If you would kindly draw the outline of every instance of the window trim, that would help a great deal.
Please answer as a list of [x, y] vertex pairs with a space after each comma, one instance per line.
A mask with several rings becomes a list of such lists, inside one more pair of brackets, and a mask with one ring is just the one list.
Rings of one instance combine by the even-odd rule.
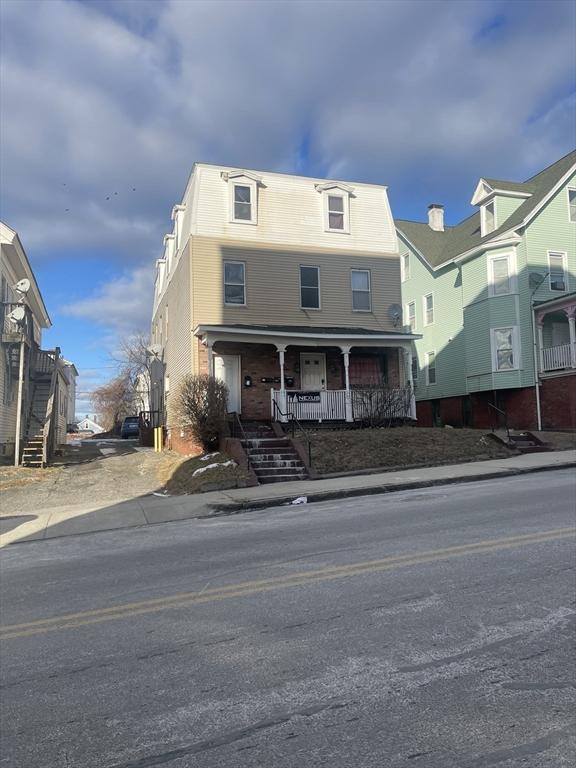
[[[329, 189], [322, 192], [323, 200], [324, 226], [325, 231], [328, 232], [342, 234], [350, 234], [349, 202], [350, 194], [341, 190], [333, 190]], [[329, 227], [329, 197], [338, 197], [342, 199], [343, 203], [343, 229]]]
[[[422, 296], [423, 318], [423, 326], [426, 327], [434, 325], [435, 321], [435, 301], [434, 292], [430, 293]], [[426, 300], [428, 297], [432, 297], [432, 321], [430, 322], [427, 321], [427, 313]]]
[[571, 218], [570, 195], [571, 192], [574, 193], [575, 199], [575, 206], [576, 204], [576, 187], [569, 186], [567, 189], [567, 197], [568, 215], [568, 219], [569, 223], [573, 223], [576, 224], [576, 218]]
[[[568, 293], [568, 285], [567, 252], [559, 250], [547, 250], [548, 272], [548, 282], [549, 290], [555, 293]], [[552, 275], [550, 256], [560, 256], [562, 259], [564, 290], [559, 290], [552, 287]]]
[[[350, 282], [352, 305], [352, 312], [371, 313], [372, 311], [371, 277], [370, 269], [362, 268], [350, 268]], [[368, 290], [354, 289], [352, 282], [352, 276], [354, 272], [366, 273], [368, 276]], [[359, 309], [354, 307], [354, 292], [359, 293], [367, 293], [369, 300], [369, 309]]]
[[[223, 263], [224, 268], [223, 271], [223, 300], [224, 306], [231, 307], [243, 307], [247, 306], [246, 274], [246, 264], [244, 261], [232, 260], [224, 260]], [[226, 302], [226, 287], [227, 283], [226, 279], [226, 264], [240, 264], [243, 268], [243, 283], [228, 283], [230, 285], [243, 285], [243, 293], [244, 299], [243, 303]]]
[[[411, 253], [407, 252], [402, 254], [400, 258], [401, 283], [403, 283], [410, 279], [410, 254]], [[406, 269], [404, 261], [406, 259], [408, 265], [408, 269]]]
[[[517, 270], [516, 253], [512, 252], [489, 255], [487, 261], [488, 296], [493, 297], [508, 296], [518, 293], [517, 276]], [[494, 262], [502, 259], [507, 259], [508, 263], [508, 275], [510, 290], [505, 293], [495, 293]]]
[[[300, 310], [305, 311], [321, 311], [322, 307], [321, 302], [321, 286], [320, 267], [317, 265], [303, 264], [299, 264], [299, 300]], [[306, 307], [302, 306], [302, 268], [311, 268], [316, 269], [318, 278], [318, 284], [317, 288], [318, 292], [318, 307]], [[310, 289], [313, 286], [303, 286]]]
[[[426, 369], [426, 386], [435, 386], [438, 380], [437, 375], [437, 359], [436, 350], [434, 349], [427, 352], [425, 357]], [[434, 374], [434, 380], [432, 383], [430, 380], [430, 375], [429, 377], [430, 369], [429, 361], [431, 353], [434, 357], [434, 368], [433, 366]]]
[[414, 384], [418, 381], [419, 377], [419, 366], [418, 357], [416, 351], [414, 351], [411, 356], [411, 374], [412, 380]]
[[[229, 217], [230, 223], [249, 225], [256, 225], [258, 222], [258, 207], [257, 184], [256, 182], [245, 177], [237, 177], [228, 181], [229, 187]], [[251, 219], [237, 219], [235, 216], [235, 189], [237, 186], [248, 187], [250, 190], [250, 207]]]
[[[498, 227], [497, 220], [497, 210], [496, 199], [495, 197], [490, 200], [485, 202], [481, 207], [480, 211], [481, 215], [481, 236], [483, 237], [491, 234], [496, 231]], [[491, 205], [493, 206], [493, 215], [494, 225], [493, 230], [487, 231], [486, 220], [486, 208]]]
[[[411, 332], [416, 332], [416, 300], [411, 301], [406, 303], [405, 308], [406, 317], [405, 318], [405, 325], [410, 328]], [[410, 306], [414, 306], [414, 326], [411, 325], [410, 320]]]
[[[490, 329], [490, 339], [492, 363], [492, 373], [506, 373], [520, 370], [520, 359], [521, 353], [519, 339], [519, 329], [517, 325], [508, 325]], [[498, 368], [498, 361], [496, 341], [495, 338], [496, 332], [512, 330], [512, 351], [514, 364], [512, 368], [506, 368], [502, 369]]]

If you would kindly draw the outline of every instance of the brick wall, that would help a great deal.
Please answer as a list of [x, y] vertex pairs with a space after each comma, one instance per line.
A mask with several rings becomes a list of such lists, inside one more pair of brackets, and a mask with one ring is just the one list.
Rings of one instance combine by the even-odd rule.
[[189, 456], [197, 456], [204, 452], [202, 446], [196, 442], [187, 427], [181, 428], [174, 427], [168, 429], [166, 438], [165, 447], [182, 455]]
[[541, 389], [541, 412], [543, 429], [576, 429], [576, 372], [561, 376], [543, 379]]
[[462, 397], [443, 398], [440, 402], [440, 416], [443, 424], [458, 427], [463, 426], [463, 408]]
[[416, 401], [416, 412], [417, 426], [426, 427], [432, 427], [433, 425], [432, 405], [431, 401], [428, 400], [424, 401]]

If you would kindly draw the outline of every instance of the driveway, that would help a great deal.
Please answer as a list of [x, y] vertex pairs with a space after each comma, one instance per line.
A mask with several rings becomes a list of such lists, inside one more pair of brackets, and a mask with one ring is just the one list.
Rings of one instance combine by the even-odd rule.
[[99, 505], [103, 507], [152, 492], [162, 484], [159, 472], [175, 462], [175, 457], [164, 454], [155, 454], [153, 449], [140, 447], [137, 440], [101, 439], [71, 441], [65, 448], [63, 456], [56, 459], [52, 466], [45, 470], [31, 470], [0, 467], [0, 489], [2, 493], [2, 505], [0, 513], [1, 532], [5, 533], [21, 522], [26, 522], [30, 515], [58, 507]]

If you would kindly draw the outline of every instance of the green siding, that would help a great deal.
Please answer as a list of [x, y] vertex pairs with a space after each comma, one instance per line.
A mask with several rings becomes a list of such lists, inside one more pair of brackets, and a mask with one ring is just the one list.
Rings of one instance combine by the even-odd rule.
[[496, 206], [497, 226], [501, 226], [524, 201], [524, 198], [515, 198], [498, 195], [495, 198]]
[[[522, 240], [514, 247], [503, 247], [482, 252], [461, 264], [461, 271], [455, 263], [433, 272], [400, 236], [401, 252], [409, 250], [411, 261], [410, 279], [402, 284], [403, 305], [415, 300], [416, 308], [416, 331], [424, 337], [415, 343], [420, 369], [416, 394], [418, 400], [463, 395], [469, 392], [534, 385], [534, 343], [532, 326], [530, 273], [537, 272], [544, 276], [548, 271], [548, 251], [566, 252], [567, 258], [566, 292], [576, 291], [576, 224], [569, 222], [567, 186], [576, 186], [575, 173], [527, 226], [516, 230]], [[492, 372], [491, 328], [518, 326], [519, 348], [519, 370], [502, 372]], [[488, 258], [503, 253], [515, 253], [517, 276], [516, 292], [503, 296], [490, 297], [488, 286]], [[437, 384], [430, 387], [425, 385], [424, 354], [436, 350]], [[435, 322], [433, 326], [423, 327], [422, 296], [432, 292], [435, 297]], [[511, 215], [518, 206], [515, 199], [499, 197], [497, 203], [498, 223], [503, 224], [502, 215]], [[548, 278], [534, 294], [535, 301], [545, 301], [561, 297], [564, 293], [551, 290]], [[545, 324], [545, 344], [551, 344], [551, 322]]]

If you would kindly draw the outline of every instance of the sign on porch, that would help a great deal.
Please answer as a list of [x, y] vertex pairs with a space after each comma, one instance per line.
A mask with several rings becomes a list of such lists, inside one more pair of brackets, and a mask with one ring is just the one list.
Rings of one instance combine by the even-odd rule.
[[295, 401], [301, 403], [317, 403], [321, 402], [321, 396], [319, 391], [315, 392], [287, 391], [286, 393], [288, 400]]

